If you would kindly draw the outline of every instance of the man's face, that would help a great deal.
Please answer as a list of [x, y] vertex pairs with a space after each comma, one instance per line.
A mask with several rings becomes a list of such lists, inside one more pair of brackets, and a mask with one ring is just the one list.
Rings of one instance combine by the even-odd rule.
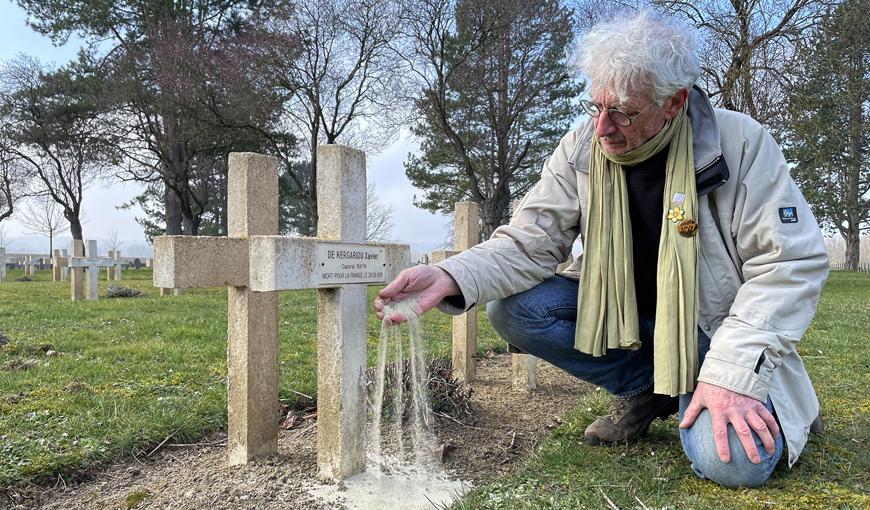
[[[601, 115], [592, 119], [596, 136], [604, 153], [611, 155], [622, 155], [642, 145], [657, 134], [664, 126], [666, 120], [675, 116], [678, 112], [684, 98], [678, 100], [676, 96], [667, 99], [662, 107], [652, 104], [650, 100], [642, 95], [630, 98], [626, 101], [620, 103], [614, 94], [604, 91], [597, 91], [592, 94], [591, 101], [600, 107]], [[607, 114], [608, 108], [616, 108], [634, 118], [629, 126], [624, 127], [616, 125]]]

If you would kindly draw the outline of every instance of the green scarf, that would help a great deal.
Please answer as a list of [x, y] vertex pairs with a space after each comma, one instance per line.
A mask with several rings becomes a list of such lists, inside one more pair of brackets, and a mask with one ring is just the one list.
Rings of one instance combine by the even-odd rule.
[[594, 356], [604, 356], [607, 349], [636, 349], [640, 347], [638, 316], [635, 291], [631, 229], [623, 166], [635, 165], [654, 155], [670, 144], [667, 160], [662, 227], [658, 254], [656, 318], [654, 336], [654, 392], [660, 394], [675, 395], [690, 392], [694, 387], [697, 370], [698, 271], [699, 242], [695, 236], [698, 212], [693, 159], [691, 125], [684, 104], [677, 116], [667, 122], [660, 132], [641, 146], [623, 155], [613, 156], [604, 154], [594, 136], [591, 144], [589, 174], [589, 197], [579, 291], [575, 349]]

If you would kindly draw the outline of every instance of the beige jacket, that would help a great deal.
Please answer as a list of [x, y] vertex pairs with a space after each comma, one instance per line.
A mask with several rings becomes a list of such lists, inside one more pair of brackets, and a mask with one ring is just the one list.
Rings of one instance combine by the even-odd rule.
[[[790, 176], [788, 166], [775, 140], [760, 124], [740, 113], [713, 108], [700, 89], [692, 89], [689, 102], [700, 204], [699, 232], [702, 250], [699, 265], [700, 304], [699, 325], [711, 338], [711, 347], [701, 368], [698, 379], [764, 401], [770, 396], [782, 428], [789, 453], [789, 467], [796, 461], [806, 443], [809, 427], [819, 411], [819, 403], [796, 347], [814, 315], [819, 295], [828, 273], [828, 259], [821, 233], [808, 205]], [[456, 280], [462, 292], [462, 299], [447, 299], [438, 307], [450, 314], [526, 290], [554, 274], [557, 265], [568, 257], [573, 241], [584, 233], [588, 194], [588, 152], [593, 129], [589, 120], [565, 136], [551, 157], [545, 162], [539, 183], [524, 197], [510, 224], [496, 229], [491, 239], [439, 264]], [[579, 259], [565, 272], [577, 277]], [[796, 223], [790, 213], [796, 211]]]

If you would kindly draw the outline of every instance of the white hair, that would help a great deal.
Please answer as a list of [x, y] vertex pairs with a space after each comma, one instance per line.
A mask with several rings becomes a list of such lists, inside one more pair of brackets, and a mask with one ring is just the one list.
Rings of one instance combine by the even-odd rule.
[[615, 95], [621, 103], [642, 93], [659, 106], [669, 97], [675, 94], [678, 90], [691, 87], [701, 74], [697, 45], [696, 31], [672, 20], [657, 16], [643, 9], [628, 19], [620, 19], [596, 25], [581, 39], [578, 56], [574, 60], [576, 67], [591, 80], [592, 94], [601, 91]]

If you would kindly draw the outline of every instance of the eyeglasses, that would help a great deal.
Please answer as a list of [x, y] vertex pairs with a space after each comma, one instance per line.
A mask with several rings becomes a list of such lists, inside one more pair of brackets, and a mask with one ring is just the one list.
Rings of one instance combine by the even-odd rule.
[[[632, 121], [640, 115], [644, 111], [655, 103], [651, 103], [635, 114], [630, 115], [616, 108], [607, 108], [607, 117], [616, 125], [622, 127], [627, 127], [631, 125]], [[602, 111], [601, 106], [588, 100], [581, 100], [580, 104], [585, 113], [594, 118], [598, 118]]]

